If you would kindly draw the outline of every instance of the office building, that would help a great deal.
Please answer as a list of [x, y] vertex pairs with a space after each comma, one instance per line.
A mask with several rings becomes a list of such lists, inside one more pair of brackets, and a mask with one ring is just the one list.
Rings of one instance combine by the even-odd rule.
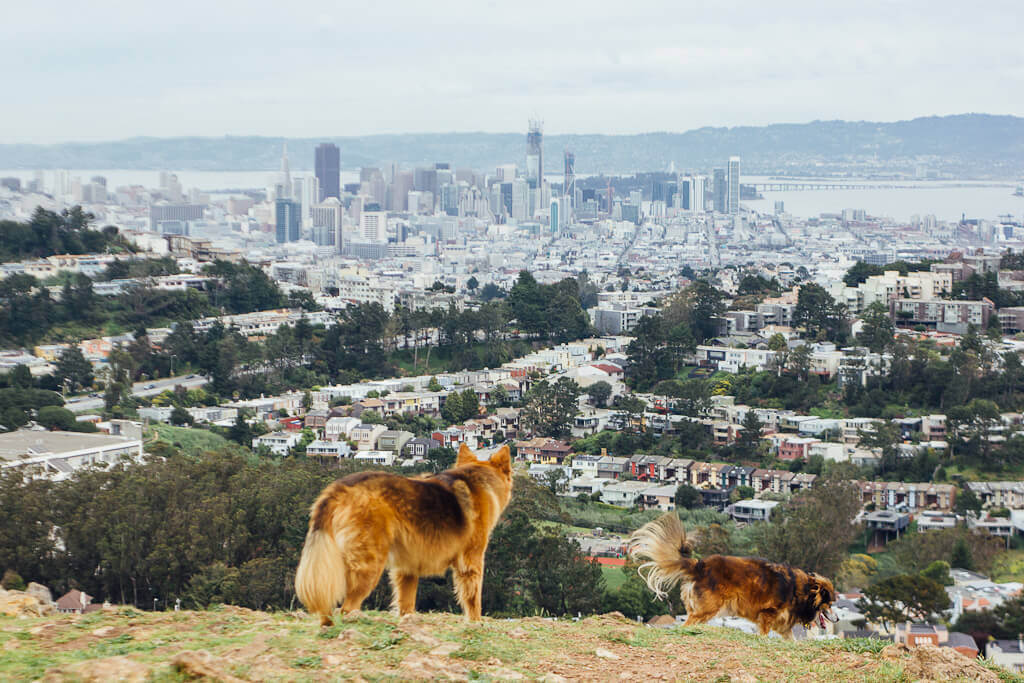
[[298, 241], [300, 237], [301, 206], [298, 202], [285, 198], [277, 198], [275, 202], [276, 234], [276, 242], [281, 243]]
[[370, 244], [382, 244], [387, 242], [387, 220], [385, 212], [377, 211], [364, 211], [360, 214], [360, 242]]
[[530, 193], [534, 198], [533, 204], [528, 208], [531, 215], [540, 209], [543, 199], [543, 157], [542, 146], [543, 140], [542, 123], [537, 120], [530, 120], [527, 141], [526, 167], [528, 188], [536, 191]]
[[727, 206], [727, 183], [725, 170], [717, 167], [713, 172], [713, 210], [718, 213], [725, 213]]
[[575, 208], [576, 183], [575, 182], [575, 154], [567, 149], [564, 154], [563, 195], [568, 198], [570, 208]]
[[740, 156], [733, 156], [729, 158], [728, 169], [727, 213], [734, 214], [739, 213], [740, 187]]
[[184, 204], [174, 204], [162, 202], [150, 206], [150, 229], [157, 232], [159, 224], [169, 221], [178, 221], [186, 223], [190, 221], [203, 219], [204, 205]]
[[315, 176], [319, 184], [319, 194], [317, 201], [322, 202], [329, 197], [340, 198], [340, 151], [336, 145], [329, 143], [322, 143], [315, 148]]
[[344, 210], [338, 198], [330, 197], [323, 202], [312, 207], [311, 218], [313, 237], [315, 243], [319, 246], [336, 246], [340, 252], [343, 245], [342, 235], [343, 215]]

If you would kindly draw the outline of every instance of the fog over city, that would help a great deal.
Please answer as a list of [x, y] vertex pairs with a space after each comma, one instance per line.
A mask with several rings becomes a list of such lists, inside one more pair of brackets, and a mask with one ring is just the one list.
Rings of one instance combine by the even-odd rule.
[[1019, 46], [1019, 3], [890, 2], [826, 3], [807, 1], [678, 4], [667, 2], [608, 3], [490, 2], [279, 3], [271, 2], [85, 3], [61, 1], [54, 3], [7, 3], [0, 27], [0, 51], [6, 56], [5, 91], [17, 106], [6, 109], [0, 143], [119, 139], [134, 136], [254, 134], [292, 137], [436, 131], [520, 131], [528, 116], [542, 116], [548, 133], [625, 133], [832, 119], [892, 121], [926, 115], [979, 111], [1007, 114], [1024, 112], [1024, 53]]

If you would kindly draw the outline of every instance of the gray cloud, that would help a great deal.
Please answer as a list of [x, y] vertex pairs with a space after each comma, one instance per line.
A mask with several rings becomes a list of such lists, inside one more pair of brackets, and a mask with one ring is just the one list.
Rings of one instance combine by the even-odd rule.
[[977, 111], [1020, 114], [1024, 109], [1024, 58], [1016, 32], [1020, 13], [1017, 3], [892, 2], [876, 0], [844, 4], [790, 0], [775, 2], [460, 2], [218, 2], [183, 0], [175, 3], [57, 2], [7, 6], [0, 30], [0, 54], [11, 67], [3, 87], [16, 106], [6, 107], [0, 142], [113, 139], [141, 135], [353, 135], [385, 132], [471, 130], [518, 131], [534, 112], [544, 117], [548, 131], [622, 133], [833, 118], [892, 120], [922, 115]]

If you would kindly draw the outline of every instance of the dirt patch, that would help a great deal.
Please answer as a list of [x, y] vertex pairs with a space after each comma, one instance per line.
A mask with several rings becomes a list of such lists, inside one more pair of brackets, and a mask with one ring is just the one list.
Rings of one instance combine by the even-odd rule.
[[984, 683], [996, 683], [1000, 680], [996, 674], [953, 649], [926, 645], [909, 648], [903, 644], [894, 644], [883, 649], [881, 653], [882, 658], [902, 665], [906, 674], [914, 680], [935, 681], [943, 681], [955, 679], [967, 679]]
[[88, 660], [49, 669], [40, 680], [46, 683], [57, 683], [65, 681], [73, 681], [87, 683], [105, 683], [109, 681], [119, 681], [129, 683], [140, 683], [148, 677], [149, 667], [141, 663], [122, 656]]

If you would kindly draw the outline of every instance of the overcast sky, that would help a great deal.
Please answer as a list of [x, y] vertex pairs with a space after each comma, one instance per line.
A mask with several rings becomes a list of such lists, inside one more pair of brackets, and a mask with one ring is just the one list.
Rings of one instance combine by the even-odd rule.
[[564, 0], [307, 2], [291, 0], [125, 2], [52, 0], [48, 2], [5, 2], [0, 23], [1, 93], [0, 142], [48, 142], [154, 136], [249, 134], [300, 137], [439, 131], [523, 131], [530, 116], [544, 119], [546, 133], [626, 133], [832, 119], [892, 121], [926, 115], [976, 112], [1024, 115], [1024, 53], [1020, 31], [1024, 14], [1020, 0], [970, 2], [779, 0], [772, 2], [641, 2], [637, 0], [570, 2]]

